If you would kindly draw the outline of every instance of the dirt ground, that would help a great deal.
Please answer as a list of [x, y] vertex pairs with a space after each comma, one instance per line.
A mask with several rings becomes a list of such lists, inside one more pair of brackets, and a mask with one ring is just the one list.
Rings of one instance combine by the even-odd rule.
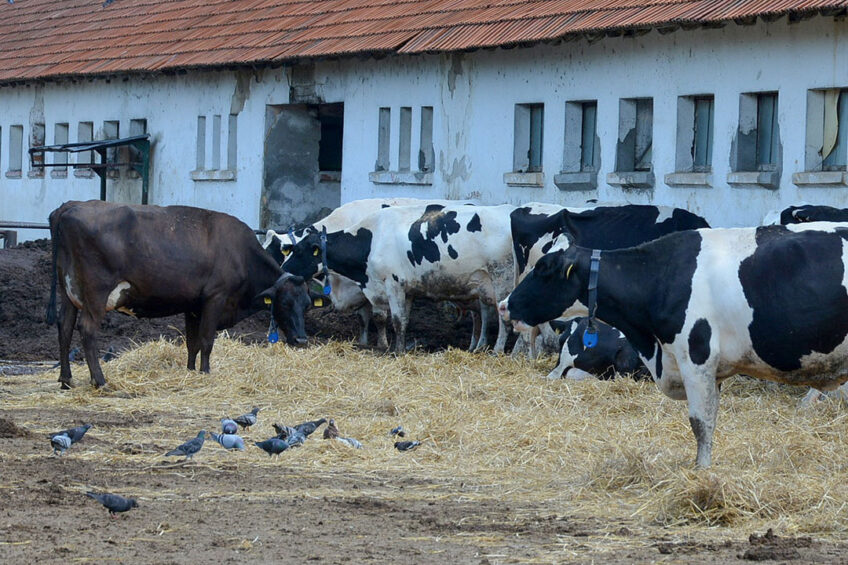
[[[688, 533], [624, 518], [612, 521], [575, 513], [566, 505], [515, 502], [496, 487], [467, 484], [460, 479], [428, 476], [421, 452], [407, 454], [422, 459], [419, 471], [400, 476], [388, 471], [357, 475], [310, 463], [310, 444], [276, 462], [260, 456], [238, 457], [213, 446], [204, 457], [188, 463], [161, 460], [161, 454], [172, 446], [145, 432], [145, 425], [166, 422], [188, 427], [193, 414], [173, 412], [169, 407], [142, 411], [114, 411], [106, 415], [85, 402], [65, 404], [61, 410], [10, 408], [16, 400], [31, 394], [60, 393], [56, 382], [39, 376], [37, 361], [56, 360], [56, 331], [43, 322], [49, 287], [49, 244], [39, 242], [0, 252], [0, 359], [18, 361], [0, 377], [0, 560], [5, 563], [127, 562], [132, 563], [234, 563], [246, 560], [264, 563], [549, 563], [735, 563], [739, 562], [848, 563], [848, 543], [758, 531], [742, 536], [711, 527]], [[182, 320], [138, 321], [112, 314], [104, 325], [100, 348], [111, 346], [121, 350], [161, 334], [174, 337], [182, 330]], [[457, 324], [430, 305], [422, 305], [411, 329], [427, 349], [466, 344], [468, 323]], [[318, 339], [356, 337], [356, 318], [325, 311], [311, 314], [308, 332]], [[51, 456], [45, 432], [87, 420], [96, 426], [89, 435], [62, 458]], [[86, 490], [132, 493], [138, 497], [140, 508], [113, 519], [94, 501], [84, 496]], [[248, 341], [263, 341], [268, 316], [259, 314], [230, 331]], [[126, 429], [137, 429], [137, 441], [114, 445], [109, 436]], [[113, 456], [114, 450], [132, 458]]]

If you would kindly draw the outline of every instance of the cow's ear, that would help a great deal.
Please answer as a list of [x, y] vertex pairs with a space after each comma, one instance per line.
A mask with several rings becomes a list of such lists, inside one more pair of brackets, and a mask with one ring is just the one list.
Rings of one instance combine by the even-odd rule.
[[322, 294], [316, 293], [310, 291], [309, 293], [312, 303], [313, 307], [320, 308], [324, 307], [326, 304], [326, 297]]
[[254, 302], [260, 303], [264, 303], [266, 306], [271, 304], [276, 292], [275, 287], [272, 286], [260, 293], [254, 297]]
[[281, 247], [282, 255], [287, 256], [292, 253], [293, 246], [290, 244], [286, 244]]

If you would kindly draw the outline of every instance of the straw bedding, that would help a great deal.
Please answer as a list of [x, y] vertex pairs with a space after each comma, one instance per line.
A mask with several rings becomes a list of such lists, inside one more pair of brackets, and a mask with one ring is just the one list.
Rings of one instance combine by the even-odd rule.
[[[627, 518], [638, 524], [693, 528], [716, 525], [749, 530], [774, 526], [785, 532], [838, 536], [848, 529], [846, 466], [845, 407], [837, 402], [822, 402], [806, 410], [798, 406], [804, 391], [737, 377], [724, 384], [711, 470], [693, 471], [695, 444], [686, 415], [686, 404], [665, 398], [652, 383], [636, 383], [629, 379], [571, 382], [542, 380], [553, 360], [532, 361], [449, 350], [434, 354], [413, 353], [400, 357], [378, 355], [338, 341], [296, 350], [283, 345], [247, 345], [223, 336], [215, 342], [211, 375], [185, 371], [185, 345], [163, 340], [147, 343], [103, 366], [111, 390], [97, 391], [88, 386], [87, 368], [74, 365], [75, 389], [66, 394], [58, 393], [57, 370], [26, 378], [24, 386], [3, 394], [4, 407], [25, 415], [28, 408], [57, 411], [57, 422], [18, 421], [20, 427], [44, 433], [59, 425], [62, 412], [83, 406], [103, 420], [92, 435], [99, 439], [85, 450], [75, 448], [74, 457], [90, 457], [129, 473], [144, 473], [163, 465], [162, 453], [204, 429], [217, 431], [220, 417], [240, 415], [254, 405], [262, 407], [258, 424], [245, 434], [249, 444], [273, 435], [272, 422], [291, 424], [320, 417], [335, 418], [342, 435], [360, 439], [365, 449], [358, 450], [320, 439], [320, 430], [299, 451], [282, 453], [282, 464], [296, 471], [405, 476], [413, 487], [417, 476], [462, 492], [462, 497], [530, 502], [586, 516]], [[281, 465], [250, 445], [245, 453], [226, 453], [210, 442], [193, 462], [221, 468]], [[394, 451], [388, 430], [399, 424], [424, 445], [410, 454]], [[213, 496], [259, 496], [263, 493], [209, 493]]]

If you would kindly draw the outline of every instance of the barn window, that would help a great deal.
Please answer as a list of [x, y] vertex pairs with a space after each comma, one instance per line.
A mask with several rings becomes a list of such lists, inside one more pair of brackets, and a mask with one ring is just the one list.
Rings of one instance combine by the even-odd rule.
[[544, 105], [539, 103], [533, 104], [515, 104], [514, 131], [514, 146], [513, 171], [520, 173], [542, 171], [542, 151], [543, 137]]
[[434, 169], [434, 163], [435, 159], [434, 155], [433, 136], [433, 106], [423, 106], [421, 109], [421, 124], [418, 163], [419, 172], [432, 172]]
[[[81, 122], [78, 123], [77, 136], [77, 141], [83, 143], [93, 141], [93, 130], [94, 132], [93, 122]], [[81, 165], [93, 163], [93, 151], [78, 152], [77, 163]], [[92, 169], [85, 167], [79, 167], [74, 170], [74, 176], [85, 178], [90, 178], [94, 175]]]
[[206, 116], [198, 116], [197, 121], [197, 130], [196, 137], [197, 135], [196, 154], [196, 170], [201, 171], [205, 170], [206, 146]]
[[23, 130], [23, 125], [12, 125], [9, 129], [9, 162], [8, 166], [7, 177], [14, 178], [20, 178], [22, 169]]
[[[52, 167], [51, 176], [55, 178], [63, 178], [67, 176], [68, 153], [61, 151], [53, 152], [53, 163], [60, 166]], [[54, 135], [53, 144], [58, 145], [63, 145], [69, 143], [69, 123], [56, 123], [54, 126]]]
[[379, 109], [378, 130], [378, 147], [377, 160], [375, 166], [375, 171], [386, 171], [390, 170], [390, 131], [391, 109], [387, 107], [382, 107]]
[[675, 153], [675, 172], [665, 176], [665, 183], [671, 186], [711, 186], [714, 109], [714, 96], [710, 95], [678, 96], [677, 109], [677, 123]]
[[[29, 140], [29, 147], [39, 147], [45, 145], [45, 124], [41, 123], [33, 123], [31, 126], [31, 132]], [[44, 178], [44, 153], [37, 153], [32, 155], [32, 164], [37, 166], [30, 169], [26, 175], [30, 178]]]
[[398, 171], [410, 171], [410, 158], [412, 134], [412, 107], [400, 107], [399, 136], [398, 165]]
[[600, 167], [600, 153], [599, 140], [597, 134], [597, 100], [566, 102], [565, 111], [564, 145], [563, 164], [561, 173], [554, 177], [554, 182], [561, 190], [594, 190], [597, 186], [597, 172]]
[[731, 155], [731, 167], [733, 171], [728, 176], [728, 183], [732, 185], [755, 185], [773, 189], [779, 187], [780, 173], [780, 142], [778, 116], [778, 95], [774, 92], [760, 92], [756, 93], [745, 93], [740, 96], [739, 123], [734, 141], [735, 149]]
[[616, 155], [615, 168], [613, 173], [608, 174], [607, 179], [608, 184], [625, 188], [649, 188], [654, 186], [654, 176], [652, 170], [653, 98], [630, 98], [619, 100], [619, 118], [618, 139], [616, 147]]
[[805, 159], [804, 171], [793, 174], [792, 181], [799, 186], [848, 186], [848, 112], [848, 88], [808, 89], [807, 97]]

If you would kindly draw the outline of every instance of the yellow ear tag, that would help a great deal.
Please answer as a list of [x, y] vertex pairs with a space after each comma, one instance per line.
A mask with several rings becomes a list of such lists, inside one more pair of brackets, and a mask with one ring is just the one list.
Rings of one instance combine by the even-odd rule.
[[264, 302], [266, 305], [270, 305], [272, 302], [271, 298], [266, 296], [265, 298], [264, 296]]
[[568, 279], [570, 275], [570, 273], [574, 266], [574, 263], [573, 263], [569, 265], [566, 272], [566, 279]]
[[318, 256], [320, 252], [320, 249], [316, 248], [313, 253], [314, 256]]
[[287, 248], [284, 248], [282, 251], [283, 255], [286, 256], [290, 254], [291, 252], [291, 250]]
[[315, 297], [313, 301], [313, 306], [318, 307], [323, 307], [324, 303], [322, 297]]

